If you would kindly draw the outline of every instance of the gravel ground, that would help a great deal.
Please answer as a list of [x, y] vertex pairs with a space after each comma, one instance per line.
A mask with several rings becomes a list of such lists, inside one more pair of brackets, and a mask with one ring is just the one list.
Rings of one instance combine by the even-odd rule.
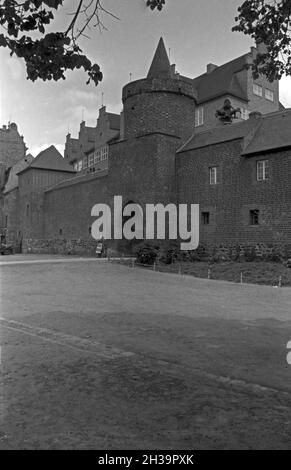
[[0, 329], [1, 356], [0, 411], [0, 449], [282, 449], [291, 449], [291, 367], [286, 363], [287, 343], [291, 338], [291, 288], [277, 289], [265, 286], [238, 285], [131, 268], [99, 261], [65, 259], [54, 264], [55, 257], [19, 257], [8, 257], [16, 261], [34, 260], [33, 264], [6, 264], [1, 267], [1, 306]]

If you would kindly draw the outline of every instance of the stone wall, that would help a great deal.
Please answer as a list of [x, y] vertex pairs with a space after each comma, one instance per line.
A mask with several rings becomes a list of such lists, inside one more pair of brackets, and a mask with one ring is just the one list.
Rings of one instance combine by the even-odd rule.
[[[65, 243], [72, 243], [75, 249], [79, 250], [82, 245], [85, 253], [90, 248], [92, 239], [96, 247], [96, 243], [91, 236], [91, 229], [94, 219], [91, 215], [91, 211], [94, 205], [98, 203], [108, 203], [107, 178], [107, 172], [103, 174], [94, 174], [83, 177], [77, 177], [71, 181], [65, 182], [47, 191], [44, 198], [44, 232], [47, 240], [56, 240], [57, 245], [61, 239], [61, 245]], [[80, 241], [76, 245], [76, 239]]]
[[16, 124], [12, 123], [11, 125], [0, 127], [0, 162], [4, 164], [7, 168], [12, 166], [18, 161], [24, 158], [26, 151], [26, 147], [22, 136], [19, 135], [18, 130]]
[[42, 239], [38, 239], [34, 238], [32, 239], [24, 239], [22, 243], [22, 249], [23, 253], [38, 254], [50, 254], [73, 255], [84, 255], [93, 256], [95, 255], [96, 247], [97, 242], [91, 238], [92, 239], [68, 239], [62, 238]]
[[243, 244], [241, 243], [219, 244], [213, 244], [201, 243], [198, 249], [187, 255], [193, 260], [207, 260], [211, 262], [226, 261], [259, 261], [257, 260], [277, 262], [287, 260], [291, 258], [291, 243], [286, 243], [280, 244], [272, 243], [268, 244], [264, 243]]

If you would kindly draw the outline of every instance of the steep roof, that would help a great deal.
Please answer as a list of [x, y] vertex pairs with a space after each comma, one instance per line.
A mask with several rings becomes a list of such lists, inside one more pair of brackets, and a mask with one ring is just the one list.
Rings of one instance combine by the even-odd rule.
[[243, 90], [236, 74], [244, 69], [248, 61], [248, 54], [246, 54], [221, 66], [216, 67], [212, 72], [204, 74], [192, 80], [195, 88], [196, 88], [198, 96], [198, 102], [201, 103], [222, 95], [229, 94], [233, 95], [246, 101], [248, 100], [247, 94], [247, 90]]
[[243, 155], [249, 155], [264, 152], [286, 148], [291, 146], [291, 109], [287, 109], [283, 111], [266, 115], [261, 119], [253, 138], [243, 151]]
[[13, 166], [9, 169], [9, 173], [7, 181], [4, 188], [3, 193], [5, 194], [9, 192], [18, 187], [18, 178], [17, 174], [22, 171], [29, 166], [32, 162], [34, 158], [31, 154], [27, 154], [24, 158], [20, 160]]
[[216, 127], [200, 132], [195, 133], [178, 151], [178, 153], [196, 149], [216, 144], [233, 140], [245, 137], [249, 132], [254, 123], [252, 125], [251, 120], [246, 121], [242, 121], [228, 125], [220, 125]]
[[59, 189], [74, 185], [83, 184], [81, 183], [86, 183], [95, 179], [97, 179], [105, 177], [108, 175], [108, 169], [106, 169], [95, 172], [77, 175], [74, 177], [70, 177], [58, 183], [57, 183], [45, 190], [45, 192], [50, 192]]
[[164, 43], [163, 38], [160, 38], [154, 57], [148, 73], [147, 78], [171, 78], [171, 68], [169, 58]]
[[109, 121], [110, 129], [115, 130], [120, 130], [120, 115], [112, 113], [107, 113], [107, 114]]
[[75, 172], [71, 166], [66, 162], [58, 150], [53, 145], [38, 154], [38, 155], [32, 162], [28, 167], [18, 173], [19, 174], [32, 168], [39, 169], [43, 169], [57, 171], [71, 172]]
[[242, 155], [250, 155], [273, 150], [277, 150], [281, 148], [291, 147], [291, 109], [278, 112], [272, 113], [256, 118], [252, 117], [246, 121], [242, 121], [228, 125], [221, 125], [205, 131], [197, 132], [179, 149], [177, 153], [181, 153], [237, 139], [243, 139], [243, 148]]

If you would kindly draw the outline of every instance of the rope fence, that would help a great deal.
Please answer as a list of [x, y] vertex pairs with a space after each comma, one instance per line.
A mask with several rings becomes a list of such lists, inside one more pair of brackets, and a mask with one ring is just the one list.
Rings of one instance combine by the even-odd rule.
[[183, 263], [164, 264], [156, 262], [152, 264], [145, 264], [137, 262], [136, 258], [122, 256], [118, 258], [109, 257], [107, 261], [126, 265], [132, 268], [132, 269], [139, 268], [150, 270], [154, 272], [177, 274], [181, 276], [191, 276], [197, 278], [212, 280], [222, 280], [239, 284], [253, 284], [270, 285], [276, 288], [281, 288], [288, 285], [287, 279], [284, 283], [284, 276], [280, 275], [269, 278], [267, 282], [263, 282], [260, 278], [260, 282], [256, 282], [252, 279], [250, 279], [250, 274], [243, 271], [230, 273], [232, 274], [232, 279], [229, 275], [224, 277], [211, 266], [204, 266], [205, 269], [200, 270], [199, 274], [189, 271], [189, 269], [184, 269]]

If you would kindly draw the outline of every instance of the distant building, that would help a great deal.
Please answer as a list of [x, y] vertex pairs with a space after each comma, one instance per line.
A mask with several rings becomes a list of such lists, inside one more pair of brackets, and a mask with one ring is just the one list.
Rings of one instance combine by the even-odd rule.
[[96, 127], [86, 127], [84, 120], [81, 124], [78, 139], [72, 138], [70, 134], [67, 135], [65, 149], [65, 158], [73, 167], [75, 171], [85, 173], [103, 170], [108, 168], [108, 142], [119, 134], [120, 130], [120, 116], [116, 114], [106, 112], [106, 107], [104, 106], [100, 109]]
[[26, 147], [22, 136], [19, 134], [17, 126], [15, 123], [10, 123], [6, 126], [5, 124], [0, 130], [0, 163], [5, 165], [7, 169], [24, 157], [26, 153]]
[[[7, 125], [3, 125], [0, 129], [0, 231], [7, 227], [8, 215], [3, 213], [4, 207], [4, 199], [3, 194], [8, 178], [10, 186], [12, 183], [12, 178], [14, 178], [14, 172], [12, 169], [15, 165], [17, 166], [18, 162], [25, 161], [26, 155], [26, 147], [22, 136], [19, 134], [17, 126], [14, 122]], [[10, 209], [9, 212], [14, 213]]]
[[279, 84], [278, 80], [270, 82], [263, 75], [254, 81], [251, 68], [247, 68], [254, 60], [258, 52], [256, 48], [252, 47], [250, 52], [221, 66], [212, 64], [208, 64], [206, 73], [194, 79], [193, 82], [197, 96], [197, 105], [195, 113], [195, 126], [204, 129], [210, 128], [218, 124], [215, 116], [215, 112], [221, 105], [222, 100], [230, 99], [234, 108], [240, 108], [240, 112], [238, 118], [242, 120], [247, 120], [251, 111], [258, 111], [265, 114], [277, 111], [283, 108], [279, 100]]
[[10, 243], [14, 245], [16, 251], [20, 251], [21, 235], [20, 212], [21, 208], [20, 207], [19, 188], [18, 173], [30, 165], [34, 159], [32, 155], [28, 154], [8, 169], [6, 175], [7, 175], [6, 182], [3, 188], [1, 200], [2, 202], [2, 227], [6, 229]]

